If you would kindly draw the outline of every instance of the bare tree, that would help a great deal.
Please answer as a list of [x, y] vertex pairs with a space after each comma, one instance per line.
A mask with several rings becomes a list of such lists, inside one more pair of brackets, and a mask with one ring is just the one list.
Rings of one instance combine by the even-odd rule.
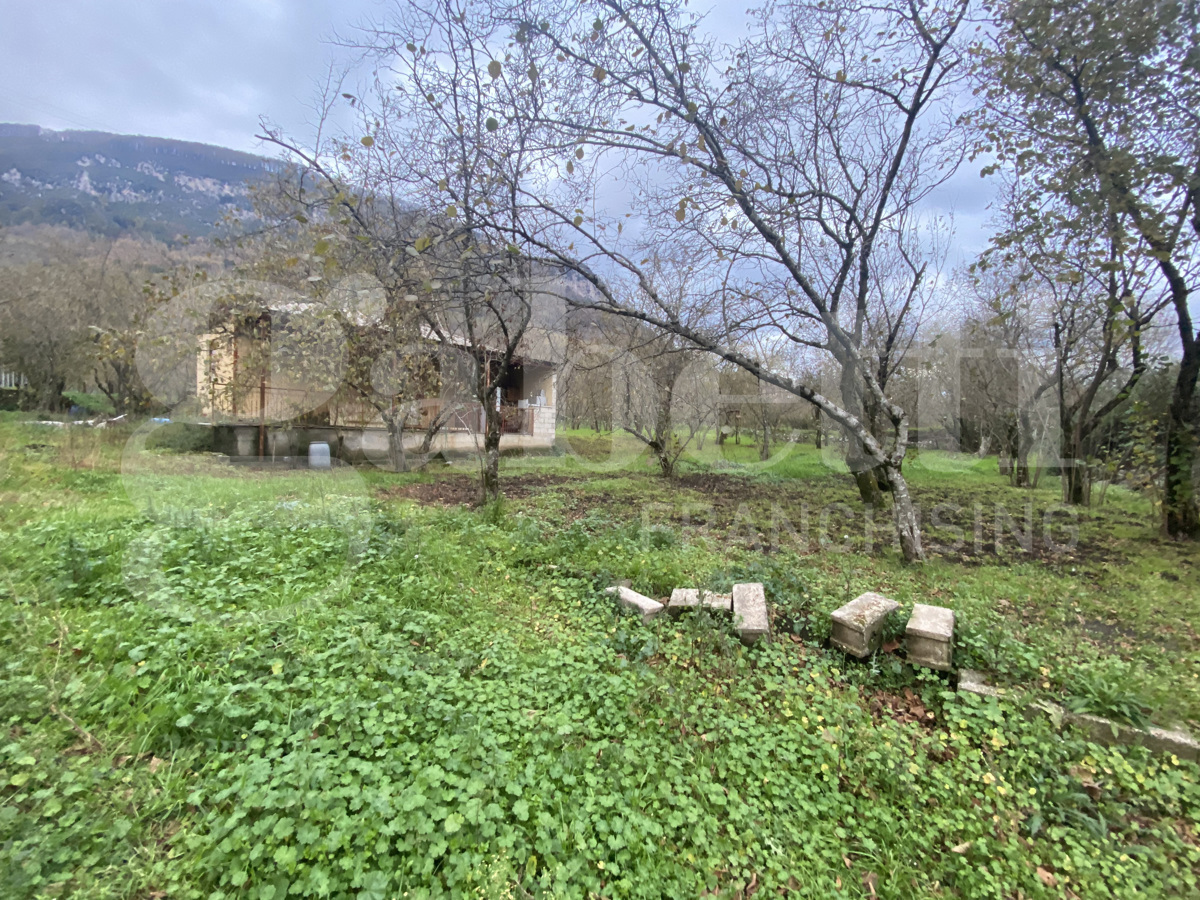
[[[460, 16], [451, 17], [419, 23], [428, 30], [418, 39], [446, 45], [445, 66], [422, 66], [401, 92], [385, 73], [377, 73], [375, 106], [347, 93], [340, 94], [362, 113], [362, 138], [325, 140], [319, 130], [314, 147], [304, 147], [276, 129], [264, 126], [264, 137], [285, 149], [309, 176], [322, 183], [355, 235], [375, 248], [386, 284], [405, 282], [404, 292], [423, 321], [428, 339], [462, 350], [474, 362], [473, 390], [482, 410], [481, 490], [485, 500], [495, 500], [500, 492], [501, 388], [525, 344], [538, 297], [547, 298], [546, 285], [556, 275], [522, 251], [513, 235], [515, 185], [496, 174], [501, 163], [519, 173], [533, 162], [523, 139], [499, 143], [488, 139], [499, 127], [490, 113], [494, 82], [478, 57], [478, 48], [448, 38]], [[327, 115], [336, 93], [331, 87], [322, 99], [322, 115]], [[454, 97], [449, 104], [428, 103], [426, 97]], [[405, 52], [389, 42], [389, 52]], [[406, 287], [416, 277], [417, 290]], [[503, 234], [493, 223], [504, 222]]]
[[[533, 257], [575, 270], [598, 292], [576, 304], [637, 319], [746, 369], [757, 377], [814, 404], [849, 435], [860, 493], [872, 503], [889, 491], [905, 559], [923, 558], [919, 525], [902, 470], [908, 439], [908, 415], [885, 392], [870, 335], [903, 334], [917, 313], [914, 301], [926, 279], [917, 210], [924, 196], [951, 173], [962, 155], [952, 109], [938, 98], [951, 94], [962, 63], [958, 35], [966, 0], [944, 7], [793, 2], [772, 5], [757, 13], [750, 38], [732, 46], [701, 35], [695, 18], [678, 2], [647, 4], [605, 0], [580, 5], [531, 0], [485, 11], [450, 3], [399, 5], [394, 16], [362, 33], [359, 44], [386, 78], [387, 93], [407, 100], [382, 121], [421, 121], [426, 144], [464, 139], [457, 156], [487, 159], [476, 179], [506, 196], [463, 190], [458, 165], [447, 158], [440, 187], [465, 221]], [[673, 299], [659, 294], [642, 253], [648, 241], [705, 247], [724, 272], [716, 314], [698, 324], [685, 321]], [[736, 349], [732, 336], [756, 328], [833, 357], [842, 372], [840, 402]], [[628, 218], [599, 208], [597, 191], [633, 188]], [[892, 314], [879, 328], [875, 296]], [[389, 141], [397, 156], [411, 145]]]

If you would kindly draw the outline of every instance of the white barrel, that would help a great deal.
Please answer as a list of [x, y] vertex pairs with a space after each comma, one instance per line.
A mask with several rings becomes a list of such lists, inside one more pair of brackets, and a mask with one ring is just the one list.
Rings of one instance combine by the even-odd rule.
[[310, 468], [324, 468], [326, 469], [331, 467], [330, 447], [327, 442], [314, 442], [309, 445], [308, 456]]

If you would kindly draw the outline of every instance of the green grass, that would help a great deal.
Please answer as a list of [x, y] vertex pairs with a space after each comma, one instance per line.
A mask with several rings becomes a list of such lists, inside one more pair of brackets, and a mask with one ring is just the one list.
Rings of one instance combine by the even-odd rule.
[[[509, 498], [499, 508], [430, 502], [422, 491], [469, 488], [473, 467], [457, 464], [399, 476], [368, 469], [326, 473], [252, 471], [161, 448], [129, 454], [134, 428], [66, 431], [0, 418], [0, 728], [0, 897], [170, 898], [617, 897], [767, 896], [924, 898], [1189, 896], [1197, 892], [1200, 770], [1135, 749], [1105, 749], [1022, 716], [1021, 706], [956, 694], [946, 676], [911, 670], [896, 653], [857, 664], [823, 648], [829, 611], [865, 589], [954, 607], [959, 621], [958, 659], [1009, 685], [1085, 708], [1197, 725], [1196, 549], [1158, 541], [1143, 498], [1111, 490], [1107, 506], [1080, 515], [1078, 545], [1050, 553], [1039, 524], [1056, 499], [1053, 484], [1031, 493], [1006, 487], [992, 461], [922, 453], [908, 468], [917, 502], [963, 507], [928, 538], [946, 545], [922, 568], [901, 564], [880, 522], [869, 547], [851, 482], [810, 447], [791, 446], [770, 466], [748, 445], [722, 447], [722, 461], [687, 460], [674, 482], [658, 478], [637, 448], [585, 433], [567, 435], [574, 453], [505, 459]], [[617, 612], [601, 589], [621, 577], [657, 597], [682, 584], [725, 589], [736, 580], [763, 580], [775, 615], [776, 641], [746, 650], [724, 622], [641, 622]], [[1025, 554], [1009, 534], [996, 553], [992, 506], [1033, 509], [1035, 550]], [[974, 502], [988, 507], [978, 554], [972, 532]], [[833, 502], [846, 506], [825, 521], [823, 549], [820, 511]]]

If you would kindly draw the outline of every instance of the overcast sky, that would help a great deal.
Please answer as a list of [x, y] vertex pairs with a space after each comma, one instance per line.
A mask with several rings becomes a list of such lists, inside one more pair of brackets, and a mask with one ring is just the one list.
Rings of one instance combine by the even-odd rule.
[[[255, 140], [259, 117], [264, 115], [301, 138], [309, 133], [310, 102], [338, 50], [328, 42], [335, 32], [349, 33], [354, 23], [381, 13], [388, 0], [32, 0], [0, 0], [0, 122], [30, 123], [53, 129], [86, 129], [196, 141], [275, 156]], [[986, 240], [984, 225], [994, 189], [978, 177], [978, 164], [966, 166], [936, 197], [936, 206], [954, 210], [958, 236], [950, 266], [982, 249]], [[728, 39], [744, 20], [746, 2], [720, 5], [713, 17], [716, 30]]]

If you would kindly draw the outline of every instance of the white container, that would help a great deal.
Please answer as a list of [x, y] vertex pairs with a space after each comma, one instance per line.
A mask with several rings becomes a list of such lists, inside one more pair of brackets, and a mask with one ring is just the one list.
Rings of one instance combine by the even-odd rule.
[[310, 468], [328, 469], [331, 468], [330, 446], [327, 442], [314, 442], [309, 445], [308, 456]]

